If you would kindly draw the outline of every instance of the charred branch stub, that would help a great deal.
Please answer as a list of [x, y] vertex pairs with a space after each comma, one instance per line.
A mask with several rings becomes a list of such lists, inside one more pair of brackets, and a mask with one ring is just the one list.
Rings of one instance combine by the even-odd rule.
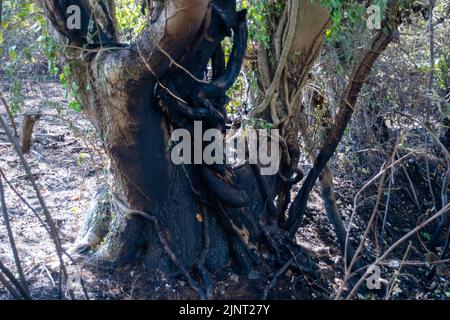
[[20, 139], [23, 153], [28, 153], [30, 152], [32, 137], [33, 130], [35, 123], [39, 120], [41, 116], [41, 112], [29, 112], [24, 114], [24, 117], [22, 122], [21, 127]]

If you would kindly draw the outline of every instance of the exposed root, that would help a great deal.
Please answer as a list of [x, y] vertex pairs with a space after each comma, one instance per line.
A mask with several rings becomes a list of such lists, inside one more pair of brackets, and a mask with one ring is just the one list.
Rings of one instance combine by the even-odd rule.
[[[172, 249], [164, 231], [160, 226], [159, 222], [156, 216], [150, 214], [142, 211], [136, 210], [130, 208], [113, 193], [112, 198], [113, 201], [128, 218], [135, 214], [140, 216], [152, 222], [156, 232], [165, 252], [177, 268], [183, 273], [187, 280], [189, 284], [199, 295], [202, 300], [206, 299], [207, 295], [201, 287], [199, 283], [190, 275], [190, 273], [183, 265], [179, 260]], [[200, 267], [204, 270], [202, 264]]]
[[99, 245], [108, 232], [108, 227], [111, 221], [111, 211], [110, 202], [107, 186], [101, 186], [98, 190], [84, 218], [83, 227], [80, 232], [74, 245], [73, 252], [78, 253], [82, 253]]

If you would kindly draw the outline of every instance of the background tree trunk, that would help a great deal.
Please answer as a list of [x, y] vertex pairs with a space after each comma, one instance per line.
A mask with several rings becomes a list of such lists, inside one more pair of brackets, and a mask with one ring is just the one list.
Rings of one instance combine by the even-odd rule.
[[282, 155], [279, 173], [272, 186], [274, 197], [278, 195], [278, 203], [280, 224], [284, 223], [287, 205], [290, 201], [290, 194], [292, 185], [300, 181], [304, 175], [297, 169], [300, 156], [299, 120], [303, 87], [314, 64], [320, 53], [324, 38], [324, 33], [330, 21], [329, 12], [320, 3], [307, 0], [288, 1], [280, 18], [268, 17], [266, 21], [276, 21], [275, 25], [269, 27], [271, 42], [266, 50], [262, 42], [258, 47], [257, 57], [258, 61], [258, 70], [262, 93], [259, 104], [250, 114], [255, 117], [260, 117], [272, 124], [274, 128], [280, 128]]

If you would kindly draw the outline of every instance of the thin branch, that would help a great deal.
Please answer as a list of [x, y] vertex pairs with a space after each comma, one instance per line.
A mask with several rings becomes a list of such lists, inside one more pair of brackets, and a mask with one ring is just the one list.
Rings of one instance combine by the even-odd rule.
[[[0, 114], [0, 123], [4, 129], [6, 134], [8, 138], [12, 144], [27, 175], [36, 194], [38, 200], [42, 208], [51, 232], [51, 236], [55, 246], [63, 275], [67, 280], [68, 276], [66, 267], [64, 263], [63, 256], [63, 251], [59, 235], [58, 230], [49, 210], [43, 198], [39, 188], [32, 173], [31, 169], [28, 163], [25, 158], [20, 146], [17, 140], [14, 136], [7, 124]], [[74, 295], [72, 290], [69, 290], [72, 299], [74, 299]]]
[[0, 282], [7, 290], [12, 296], [15, 300], [17, 300], [21, 299], [21, 297], [17, 291], [13, 288], [2, 274], [1, 272], [0, 274]]
[[31, 299], [29, 290], [20, 259], [17, 248], [13, 233], [9, 219], [8, 209], [7, 211], [4, 189], [2, 179], [0, 176], [0, 201], [2, 209], [3, 217], [9, 240], [15, 263], [19, 277], [22, 283], [24, 290], [27, 295], [27, 299]]
[[17, 280], [9, 269], [0, 261], [0, 270], [9, 280], [17, 289], [23, 297], [23, 298], [28, 299], [30, 299], [29, 296], [18, 280]]
[[18, 136], [18, 132], [17, 127], [14, 120], [13, 115], [8, 103], [7, 102], [3, 95], [1, 91], [0, 92], [0, 98], [2, 101], [3, 105], [4, 105], [8, 116], [12, 125], [14, 131], [14, 135], [17, 137]]
[[[435, 56], [434, 49], [434, 35], [433, 18], [434, 0], [429, 0], [429, 13], [428, 26], [430, 34], [429, 37], [429, 42], [430, 50], [429, 48], [430, 69], [428, 82], [427, 91], [425, 99], [425, 122], [428, 126], [430, 120], [431, 110], [431, 101], [430, 97], [432, 94], [432, 90], [434, 79], [435, 66], [434, 65]], [[438, 208], [438, 204], [436, 198], [433, 188], [431, 178], [429, 158], [426, 156], [425, 161], [427, 182], [430, 194], [432, 198], [435, 208]], [[429, 135], [425, 135], [425, 150], [428, 152], [429, 145], [428, 136]]]
[[[414, 228], [394, 243], [391, 247], [387, 249], [385, 253], [375, 260], [372, 264], [368, 266], [369, 269], [374, 266], [379, 264], [379, 263], [387, 258], [396, 248], [415, 234], [422, 229], [427, 226], [435, 220], [450, 210], [450, 203], [449, 203], [439, 211], [428, 219], [423, 222], [419, 225]], [[365, 273], [359, 280], [346, 299], [350, 299], [357, 291], [361, 285], [364, 280], [366, 279], [369, 274]]]

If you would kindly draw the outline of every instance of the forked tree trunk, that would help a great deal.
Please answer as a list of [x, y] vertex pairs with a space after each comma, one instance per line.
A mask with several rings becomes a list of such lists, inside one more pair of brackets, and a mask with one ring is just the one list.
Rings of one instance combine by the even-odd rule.
[[[71, 1], [82, 5], [83, 24], [93, 15], [99, 28], [92, 43], [86, 45], [85, 28], [75, 32], [65, 28], [65, 7], [54, 1], [39, 0], [39, 2], [59, 34], [69, 39], [72, 47], [67, 49], [64, 59], [71, 67], [73, 77], [80, 89], [79, 94], [84, 113], [97, 129], [110, 159], [110, 176], [108, 190], [99, 192], [89, 213], [77, 245], [78, 249], [95, 249], [94, 261], [114, 266], [142, 258], [147, 266], [165, 271], [180, 271], [190, 279], [189, 272], [193, 266], [205, 278], [205, 268], [213, 272], [232, 263], [238, 272], [249, 273], [258, 263], [259, 214], [264, 211], [260, 188], [253, 169], [245, 166], [234, 172], [227, 166], [222, 171], [200, 165], [174, 165], [170, 157], [170, 130], [179, 127], [189, 128], [197, 114], [189, 114], [201, 109], [196, 103], [210, 104], [209, 113], [222, 112], [226, 99], [225, 92], [239, 73], [246, 46], [247, 36], [245, 13], [237, 13], [235, 1], [180, 0], [170, 1], [159, 17], [133, 45], [123, 47], [115, 43], [116, 35], [114, 20], [110, 18], [113, 8], [113, 1], [104, 2], [102, 7], [94, 7], [82, 1]], [[220, 59], [221, 41], [233, 33], [234, 47], [227, 65]], [[205, 84], [197, 79], [203, 79], [211, 58], [214, 74], [210, 82]], [[204, 128], [222, 128], [222, 125], [206, 121]], [[72, 48], [76, 46], [89, 46], [89, 50]], [[245, 202], [239, 203], [239, 197], [246, 198]]]

